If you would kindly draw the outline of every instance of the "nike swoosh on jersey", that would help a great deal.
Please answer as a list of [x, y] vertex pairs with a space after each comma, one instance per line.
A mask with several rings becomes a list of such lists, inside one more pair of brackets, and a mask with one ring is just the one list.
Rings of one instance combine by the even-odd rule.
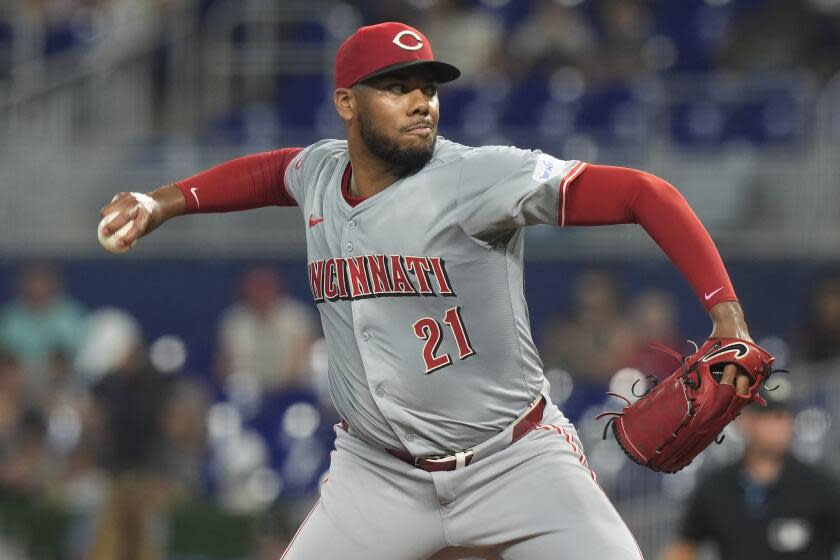
[[194, 187], [190, 189], [190, 191], [194, 198], [196, 202], [197, 207], [200, 207], [200, 202], [197, 193], [198, 188]]
[[315, 226], [325, 221], [325, 217], [316, 217], [312, 215], [310, 215], [309, 219], [308, 224], [310, 228]]
[[710, 293], [704, 294], [705, 300], [707, 301], [711, 299], [714, 295], [723, 289], [723, 287], [721, 287], [715, 290]]

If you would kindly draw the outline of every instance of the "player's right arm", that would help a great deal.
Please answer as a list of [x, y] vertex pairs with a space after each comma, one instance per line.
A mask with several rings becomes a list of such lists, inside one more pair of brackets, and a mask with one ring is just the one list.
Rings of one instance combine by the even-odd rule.
[[100, 212], [101, 218], [116, 212], [117, 216], [101, 229], [106, 237], [121, 229], [129, 220], [134, 220], [134, 225], [117, 243], [120, 247], [130, 245], [139, 238], [149, 233], [170, 219], [183, 214], [194, 213], [229, 212], [269, 206], [296, 206], [296, 201], [289, 193], [285, 181], [285, 172], [292, 160], [301, 152], [303, 148], [287, 148], [238, 158], [216, 166], [189, 178], [159, 188], [149, 193], [119, 193]]

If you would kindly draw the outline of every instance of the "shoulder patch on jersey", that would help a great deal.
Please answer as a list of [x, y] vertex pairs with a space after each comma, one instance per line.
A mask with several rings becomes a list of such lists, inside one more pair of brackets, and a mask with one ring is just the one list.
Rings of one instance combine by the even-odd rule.
[[555, 177], [561, 176], [567, 167], [562, 161], [547, 154], [539, 154], [531, 177], [536, 181], [541, 182], [545, 182]]

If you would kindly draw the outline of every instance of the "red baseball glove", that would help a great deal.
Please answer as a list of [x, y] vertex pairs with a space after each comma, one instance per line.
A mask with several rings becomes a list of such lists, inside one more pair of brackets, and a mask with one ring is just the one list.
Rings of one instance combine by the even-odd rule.
[[[597, 416], [613, 415], [604, 430], [604, 437], [610, 424], [619, 445], [632, 460], [655, 471], [669, 473], [677, 472], [686, 466], [713, 441], [728, 423], [734, 419], [748, 402], [757, 401], [763, 406], [767, 404], [758, 394], [759, 390], [772, 372], [773, 356], [761, 347], [749, 341], [736, 338], [710, 338], [694, 354], [683, 356], [669, 348], [657, 344], [652, 346], [673, 356], [681, 362], [679, 368], [670, 376], [633, 403], [621, 395], [607, 393], [625, 400], [629, 404], [620, 412], [606, 412]], [[746, 394], [738, 394], [734, 384], [719, 383], [726, 364], [735, 364], [740, 372], [749, 376], [749, 385]]]

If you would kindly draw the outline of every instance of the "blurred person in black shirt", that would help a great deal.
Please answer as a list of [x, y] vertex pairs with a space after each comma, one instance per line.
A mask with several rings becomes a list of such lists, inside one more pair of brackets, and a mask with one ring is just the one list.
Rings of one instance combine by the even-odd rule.
[[766, 560], [830, 560], [840, 550], [840, 486], [828, 474], [800, 461], [791, 454], [791, 446], [794, 436], [794, 417], [789, 398], [791, 387], [787, 379], [773, 379], [770, 384], [779, 381], [779, 390], [765, 393], [769, 404], [765, 409], [753, 404], [746, 407], [738, 421], [745, 440], [745, 451], [740, 461], [713, 473], [700, 483], [690, 501], [678, 538], [663, 555], [664, 560], [692, 560], [698, 557], [699, 547], [706, 542], [715, 545], [722, 560], [745, 560], [755, 558]]
[[156, 466], [156, 454], [161, 435], [161, 420], [166, 401], [169, 379], [154, 369], [148, 362], [144, 349], [139, 346], [121, 366], [104, 377], [94, 388], [94, 393], [102, 414], [106, 436], [106, 444], [103, 458], [106, 466], [114, 475], [134, 470], [154, 470]]
[[795, 338], [796, 350], [797, 357], [806, 363], [813, 364], [840, 358], [840, 271], [824, 274], [816, 283], [807, 297], [805, 323]]
[[140, 331], [125, 329], [125, 336], [131, 336], [130, 344], [120, 344], [126, 350], [115, 367], [98, 382], [93, 391], [99, 408], [104, 442], [102, 453], [103, 466], [110, 472], [111, 480], [108, 495], [101, 509], [89, 560], [111, 560], [119, 558], [137, 560], [163, 560], [164, 553], [163, 513], [175, 495], [173, 485], [167, 478], [162, 459], [164, 414], [171, 380], [150, 364]]

